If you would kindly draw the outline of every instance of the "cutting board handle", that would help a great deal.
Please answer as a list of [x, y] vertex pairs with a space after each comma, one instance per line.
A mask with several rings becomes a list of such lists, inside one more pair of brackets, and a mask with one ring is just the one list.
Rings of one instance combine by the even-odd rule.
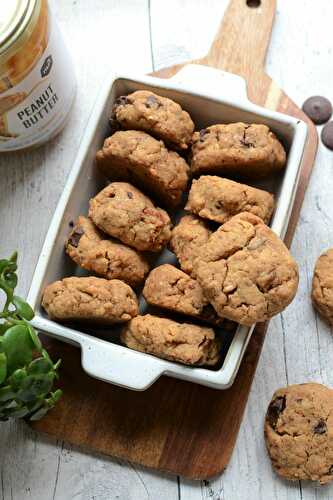
[[264, 64], [267, 50], [270, 39], [276, 8], [276, 0], [230, 0], [229, 4], [226, 11], [215, 39], [207, 55], [202, 62], [211, 66], [243, 76], [248, 82], [253, 78], [253, 74], [259, 71], [263, 72]]

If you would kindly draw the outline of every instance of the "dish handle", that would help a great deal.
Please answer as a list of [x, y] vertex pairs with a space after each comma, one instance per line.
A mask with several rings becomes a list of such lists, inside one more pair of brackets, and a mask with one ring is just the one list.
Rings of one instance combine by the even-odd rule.
[[138, 356], [137, 352], [112, 343], [93, 338], [89, 336], [84, 339], [81, 343], [82, 355], [82, 367], [87, 374], [98, 379], [134, 390], [140, 391], [145, 390], [156, 381], [163, 372], [163, 368], [156, 363], [156, 359], [148, 355]]
[[220, 99], [222, 98], [227, 101], [241, 103], [248, 103], [247, 91], [247, 87], [245, 79], [238, 75], [204, 65], [196, 64], [187, 64], [174, 75], [170, 80], [184, 89], [190, 91], [201, 93], [205, 93], [208, 97]]

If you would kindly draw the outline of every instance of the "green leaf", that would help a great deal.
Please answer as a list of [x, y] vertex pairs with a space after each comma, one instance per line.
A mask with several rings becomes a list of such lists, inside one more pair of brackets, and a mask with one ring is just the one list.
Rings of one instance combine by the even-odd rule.
[[16, 395], [16, 393], [12, 390], [11, 386], [7, 386], [0, 388], [0, 402], [9, 401], [7, 400], [13, 399]]
[[35, 348], [39, 351], [37, 352], [41, 352], [42, 348], [42, 345], [37, 333], [34, 328], [30, 325], [27, 325], [31, 339], [34, 344]]
[[23, 367], [31, 362], [33, 354], [34, 345], [31, 339], [28, 328], [24, 325], [15, 325], [6, 331], [4, 335], [3, 334], [2, 346], [7, 357], [7, 371], [9, 375], [18, 368]]
[[34, 311], [32, 309], [30, 305], [21, 298], [17, 296], [13, 296], [12, 302], [16, 308], [16, 313], [23, 318], [29, 321], [33, 319], [34, 315]]
[[51, 361], [44, 358], [37, 358], [31, 362], [28, 368], [28, 369], [29, 374], [43, 374], [47, 373], [52, 370], [53, 370], [53, 365]]
[[6, 273], [4, 278], [7, 285], [9, 287], [13, 290], [16, 288], [18, 280], [16, 273], [12, 272], [8, 272], [10, 273]]
[[7, 359], [5, 353], [1, 352], [0, 353], [0, 384], [2, 384], [6, 378], [7, 374]]
[[8, 323], [2, 323], [4, 324], [0, 324], [0, 335], [3, 335], [12, 325]]
[[30, 420], [33, 421], [39, 420], [44, 416], [46, 415], [49, 410], [49, 408], [46, 404], [45, 406], [43, 406], [38, 410], [30, 416]]
[[22, 401], [27, 402], [34, 401], [37, 397], [41, 397], [46, 394], [51, 390], [53, 384], [54, 378], [54, 373], [49, 373], [47, 374], [28, 375], [22, 384], [20, 389], [17, 393], [16, 397]]
[[18, 390], [21, 386], [23, 382], [27, 376], [27, 373], [25, 369], [18, 369], [12, 373], [8, 380], [14, 390]]

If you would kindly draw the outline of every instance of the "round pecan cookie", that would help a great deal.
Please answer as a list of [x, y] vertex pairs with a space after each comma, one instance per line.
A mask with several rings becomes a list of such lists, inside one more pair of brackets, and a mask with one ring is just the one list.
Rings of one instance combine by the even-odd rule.
[[286, 163], [286, 154], [284, 148], [275, 135], [266, 125], [258, 124], [232, 123], [214, 125], [193, 134], [191, 169], [194, 175], [207, 173], [216, 174], [235, 175], [254, 178], [263, 177], [269, 174], [282, 169]]
[[152, 354], [162, 358], [190, 365], [214, 365], [220, 360], [220, 351], [221, 343], [215, 336], [214, 330], [212, 328], [185, 323], [181, 323], [168, 319], [147, 314], [143, 316], [138, 316], [128, 323], [121, 334], [121, 339], [124, 344], [130, 348], [139, 351]]
[[138, 314], [138, 303], [136, 295], [128, 285], [119, 280], [107, 280], [102, 278], [90, 277], [70, 277], [55, 282], [47, 286], [43, 294], [42, 305], [51, 319], [58, 321], [92, 322], [103, 325], [126, 322]]
[[139, 252], [109, 237], [105, 234], [99, 231], [92, 221], [84, 216], [80, 216], [76, 222], [65, 245], [66, 251], [73, 261], [83, 268], [107, 279], [120, 279], [132, 286], [137, 286], [143, 282], [149, 270], [149, 265], [147, 259]]
[[312, 285], [312, 301], [314, 306], [318, 311], [329, 323], [333, 325], [333, 249], [329, 249], [318, 258], [315, 266]]
[[179, 104], [168, 98], [160, 96], [150, 91], [143, 91], [135, 92], [126, 96], [122, 96], [117, 99], [113, 107], [111, 121], [114, 126], [114, 122], [119, 123], [122, 128], [146, 131], [172, 146], [182, 149], [187, 149], [191, 139], [194, 129], [194, 124], [189, 114], [181, 108]]
[[298, 283], [298, 270], [297, 265], [284, 244], [270, 228], [266, 226], [260, 218], [252, 214], [245, 212], [233, 217], [210, 236], [208, 242], [202, 246], [200, 253], [194, 264], [194, 270], [197, 278], [203, 289], [205, 295], [217, 311], [218, 315], [245, 325], [251, 325], [257, 322], [265, 321], [283, 310], [292, 300], [296, 294]]
[[333, 479], [333, 390], [317, 383], [307, 383], [305, 384], [293, 385], [277, 390], [274, 394], [267, 411], [265, 422], [265, 438], [268, 451], [275, 471], [284, 478], [291, 480], [308, 480], [317, 481], [324, 485]]
[[187, 186], [189, 173], [189, 167], [184, 159], [174, 151], [169, 151], [162, 142], [141, 131], [130, 130], [117, 132], [105, 140], [103, 147], [96, 155], [96, 162], [99, 167], [110, 180], [117, 180], [134, 182], [141, 188], [150, 192], [158, 202], [162, 201], [167, 207], [174, 207], [178, 205]]
[[124, 182], [112, 182], [96, 196], [90, 200], [89, 216], [97, 226], [104, 232], [141, 251], [151, 251], [156, 252], [161, 250], [167, 243], [171, 236], [171, 222], [167, 212], [154, 206], [150, 199], [132, 185]]

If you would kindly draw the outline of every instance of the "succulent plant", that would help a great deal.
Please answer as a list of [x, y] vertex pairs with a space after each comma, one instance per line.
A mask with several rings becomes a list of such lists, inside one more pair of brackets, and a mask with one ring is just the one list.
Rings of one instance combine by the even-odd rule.
[[47, 351], [43, 348], [37, 333], [30, 323], [34, 316], [32, 308], [22, 299], [14, 294], [17, 283], [17, 253], [14, 253], [10, 259], [0, 259], [0, 288], [5, 294], [5, 303], [3, 309], [0, 313], [0, 421], [7, 420], [11, 417], [25, 417], [31, 420], [37, 420], [46, 414], [48, 410], [54, 406], [63, 392], [59, 389], [52, 392], [54, 382], [58, 377], [57, 370], [60, 364], [60, 360], [53, 364]]

